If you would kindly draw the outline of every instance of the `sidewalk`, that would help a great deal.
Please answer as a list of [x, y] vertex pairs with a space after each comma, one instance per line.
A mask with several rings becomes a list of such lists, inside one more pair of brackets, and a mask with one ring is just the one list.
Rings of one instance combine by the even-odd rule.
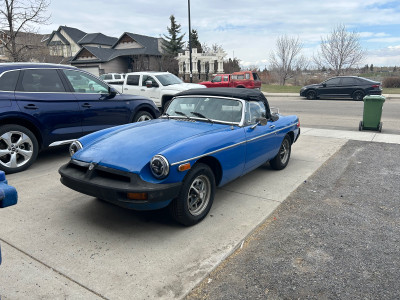
[[[263, 92], [266, 97], [300, 97], [299, 93], [275, 93]], [[384, 97], [385, 95], [386, 100], [391, 100], [393, 99], [400, 100], [400, 94], [383, 94]]]
[[[400, 280], [400, 206], [398, 198], [400, 191], [399, 181], [400, 177], [399, 140], [393, 144], [350, 140], [317, 171], [300, 186], [240, 245], [238, 249], [189, 294], [185, 299], [400, 299], [400, 291], [398, 287]], [[304, 135], [312, 134], [321, 135], [329, 134], [332, 138], [340, 136], [345, 137], [346, 133], [331, 130], [303, 129]], [[362, 132], [351, 137], [360, 140], [367, 139]], [[372, 140], [378, 140], [376, 135]]]

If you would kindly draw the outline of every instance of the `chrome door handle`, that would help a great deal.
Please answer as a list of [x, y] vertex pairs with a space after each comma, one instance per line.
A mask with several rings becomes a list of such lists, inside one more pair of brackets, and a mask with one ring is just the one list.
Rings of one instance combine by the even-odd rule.
[[273, 128], [275, 128], [275, 125], [270, 125], [271, 130]]

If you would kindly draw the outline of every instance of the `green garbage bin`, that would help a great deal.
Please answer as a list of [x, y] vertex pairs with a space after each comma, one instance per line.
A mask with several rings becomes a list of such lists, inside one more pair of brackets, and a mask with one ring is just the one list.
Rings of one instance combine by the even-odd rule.
[[381, 95], [368, 95], [363, 98], [364, 104], [363, 115], [363, 119], [364, 120], [360, 121], [359, 128], [360, 131], [365, 129], [370, 130], [376, 130], [381, 132], [382, 128], [382, 124], [381, 120], [383, 104], [385, 101], [385, 97]]

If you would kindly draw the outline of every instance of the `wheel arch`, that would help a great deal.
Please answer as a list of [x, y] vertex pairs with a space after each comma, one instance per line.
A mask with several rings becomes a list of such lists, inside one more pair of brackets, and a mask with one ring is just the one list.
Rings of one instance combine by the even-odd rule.
[[174, 96], [175, 95], [165, 94], [167, 95], [163, 95], [161, 101], [162, 108], [164, 109], [166, 103], [171, 100]]
[[2, 118], [0, 121], [0, 126], [7, 125], [13, 125], [11, 124], [19, 125], [25, 127], [31, 131], [35, 136], [38, 142], [39, 148], [40, 151], [43, 147], [43, 138], [40, 132], [40, 129], [32, 122], [28, 120], [23, 118], [13, 117], [5, 117], [7, 118]]
[[151, 108], [152, 107], [150, 107], [146, 105], [141, 105], [139, 106], [138, 106], [134, 114], [131, 115], [130, 122], [132, 123], [135, 117], [139, 112], [143, 111], [147, 112], [152, 115], [153, 119], [154, 118], [158, 117], [156, 116]]
[[210, 156], [206, 156], [199, 159], [196, 163], [202, 163], [208, 165], [211, 169], [214, 174], [215, 178], [215, 182], [216, 186], [218, 186], [222, 179], [223, 171], [222, 172], [222, 167], [219, 161], [214, 157]]

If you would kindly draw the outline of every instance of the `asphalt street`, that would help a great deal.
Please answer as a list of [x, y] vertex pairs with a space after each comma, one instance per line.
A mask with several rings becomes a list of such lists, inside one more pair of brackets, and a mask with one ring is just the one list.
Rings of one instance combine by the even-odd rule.
[[354, 141], [349, 141], [314, 174], [302, 183], [237, 250], [234, 254], [209, 275], [186, 299], [400, 299], [400, 205], [399, 201], [400, 187], [400, 145]]

